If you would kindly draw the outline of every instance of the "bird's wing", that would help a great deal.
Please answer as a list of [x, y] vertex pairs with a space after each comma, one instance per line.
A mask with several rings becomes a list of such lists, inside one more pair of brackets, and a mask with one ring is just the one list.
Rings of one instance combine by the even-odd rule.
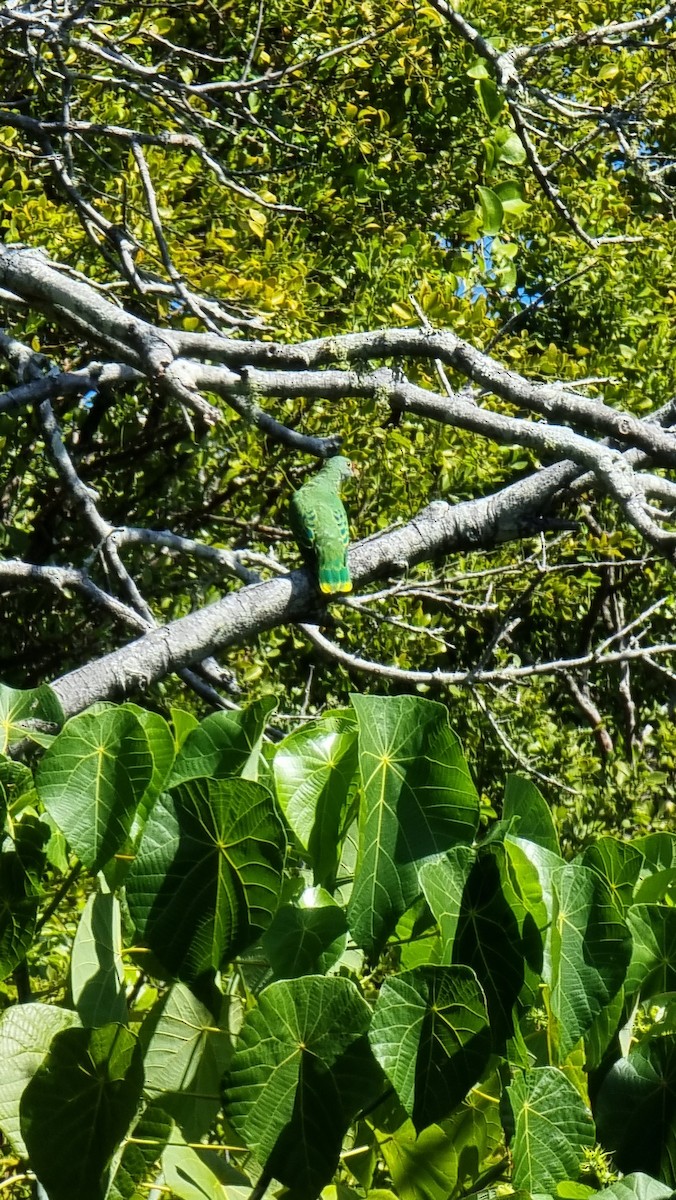
[[315, 548], [317, 552], [319, 584], [322, 591], [327, 593], [351, 591], [352, 586], [347, 565], [347, 551], [349, 544], [349, 528], [347, 516], [342, 502], [337, 494], [332, 492], [323, 497], [319, 515], [319, 530]]
[[290, 525], [301, 550], [310, 553], [310, 557], [316, 560], [320, 588], [324, 593], [346, 592], [352, 589], [346, 558], [349, 541], [349, 526], [346, 512], [337, 491], [329, 487], [319, 485], [315, 479], [297, 491], [291, 499], [289, 511]]
[[300, 489], [292, 496], [289, 507], [289, 515], [291, 528], [295, 538], [301, 548], [310, 549], [314, 547], [320, 520], [312, 492], [307, 486]]

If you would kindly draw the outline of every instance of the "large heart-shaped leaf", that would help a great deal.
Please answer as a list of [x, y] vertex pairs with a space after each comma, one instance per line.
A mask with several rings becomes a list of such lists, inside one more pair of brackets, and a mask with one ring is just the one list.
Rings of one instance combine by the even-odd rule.
[[168, 785], [171, 789], [178, 784], [196, 778], [220, 778], [238, 776], [254, 780], [257, 776], [260, 748], [267, 718], [275, 706], [274, 698], [266, 697], [241, 710], [232, 712], [220, 711], [209, 715], [194, 729], [188, 733], [176, 757]]
[[137, 717], [145, 733], [148, 747], [152, 760], [152, 775], [138, 805], [131, 833], [132, 841], [139, 837], [154, 803], [157, 797], [165, 786], [175, 758], [175, 744], [171, 729], [166, 721], [158, 714], [133, 704], [125, 704], [125, 708]]
[[220, 1106], [220, 1081], [232, 1051], [232, 1037], [228, 1026], [232, 1012], [230, 997], [223, 1000], [221, 1013], [216, 1017], [185, 985], [178, 983], [159, 1001], [158, 1010], [150, 1015], [148, 1028], [144, 1025], [141, 1038], [146, 1045], [144, 1058], [145, 1094], [164, 1111], [175, 1119], [186, 1138], [195, 1142], [208, 1131]]
[[639, 991], [642, 1000], [657, 994], [676, 991], [676, 909], [662, 905], [643, 905], [635, 904], [627, 911], [627, 923], [632, 934], [633, 942], [632, 956], [627, 975], [626, 986], [627, 996]]
[[426, 900], [439, 926], [442, 948], [442, 961], [451, 964], [453, 949], [464, 891], [470, 871], [476, 859], [476, 852], [470, 846], [457, 846], [450, 850], [444, 857], [422, 864], [419, 873], [420, 883]]
[[354, 725], [339, 717], [332, 720], [318, 721], [284, 739], [275, 752], [273, 764], [276, 793], [281, 809], [300, 844], [308, 853], [313, 866], [315, 883], [332, 890], [338, 868], [342, 843], [352, 817], [351, 791], [357, 768], [357, 734]]
[[217, 969], [260, 936], [270, 922], [278, 903], [285, 846], [284, 833], [269, 792], [262, 785], [243, 779], [206, 780], [197, 778], [161, 796], [154, 806], [127, 883], [127, 896], [131, 915], [141, 940], [150, 947], [168, 972], [189, 981], [208, 969]]
[[88, 868], [96, 871], [121, 848], [129, 834], [137, 808], [153, 776], [154, 764], [143, 727], [134, 712], [124, 707], [108, 707], [93, 713], [84, 713], [69, 720], [39, 763], [35, 780], [39, 796], [51, 817], [67, 838], [73, 850]]
[[559, 1061], [563, 1061], [579, 1039], [585, 1035], [602, 1009], [611, 1001], [623, 984], [631, 955], [631, 935], [606, 882], [595, 870], [573, 863], [560, 867], [553, 875], [554, 904], [552, 925], [550, 973], [547, 979], [550, 989], [549, 1000], [552, 1018], [552, 1044], [558, 1049]]
[[449, 1122], [450, 1128], [433, 1125], [417, 1133], [412, 1121], [407, 1121], [391, 1134], [388, 1130], [382, 1137], [380, 1149], [395, 1189], [394, 1195], [404, 1200], [448, 1200], [449, 1195], [453, 1195], [458, 1183], [458, 1154], [455, 1143], [456, 1128], [454, 1123]]
[[95, 1200], [103, 1200], [107, 1195], [111, 1162], [120, 1142], [128, 1131], [138, 1106], [143, 1080], [142, 1062], [137, 1040], [125, 1026], [109, 1025], [93, 1030], [72, 1027], [55, 1035], [46, 1057], [26, 1087], [21, 1100], [21, 1128], [32, 1167], [52, 1200], [73, 1200], [74, 1196]]
[[385, 980], [379, 994], [369, 1034], [372, 1049], [418, 1131], [449, 1115], [484, 1072], [491, 1050], [491, 1040], [484, 996], [475, 975], [467, 966], [423, 966]]
[[574, 1086], [559, 1069], [551, 1067], [542, 1067], [518, 1074], [507, 1090], [514, 1126], [511, 1148], [513, 1162], [512, 1187], [530, 1194], [541, 1193], [557, 1194], [557, 1184], [577, 1179], [585, 1148], [591, 1148], [595, 1142], [595, 1129], [592, 1115]]
[[515, 775], [507, 775], [503, 805], [503, 820], [515, 824], [511, 832], [518, 837], [534, 842], [554, 854], [560, 855], [559, 839], [550, 809], [541, 793], [532, 781], [526, 777]]
[[22, 691], [0, 684], [0, 753], [5, 753], [9, 745], [28, 738], [43, 746], [49, 745], [50, 741], [64, 720], [63, 710], [56, 694], [46, 684], [35, 689]]
[[20, 822], [15, 824], [13, 840], [7, 839], [0, 855], [0, 978], [5, 978], [24, 959], [33, 939], [38, 908], [41, 898], [40, 880], [45, 862], [44, 846], [50, 835], [45, 823], [25, 813]]
[[124, 983], [120, 908], [118, 899], [110, 893], [98, 893], [90, 896], [80, 919], [74, 940], [71, 961], [71, 989], [74, 1003], [83, 1025], [93, 1027], [115, 1022], [126, 1024], [128, 1017]]
[[539, 932], [542, 954], [542, 973], [545, 978], [551, 978], [551, 925], [554, 906], [554, 890], [553, 879], [562, 864], [561, 857], [538, 843], [509, 834], [505, 839], [505, 847], [519, 892]]
[[504, 1139], [498, 1116], [498, 1104], [489, 1102], [482, 1111], [473, 1104], [464, 1104], [449, 1118], [418, 1133], [410, 1120], [391, 1131], [387, 1130], [380, 1137], [380, 1151], [391, 1175], [396, 1196], [401, 1200], [448, 1200], [449, 1196], [469, 1195], [484, 1171], [489, 1178], [504, 1159]]
[[672, 1034], [652, 1037], [632, 1050], [628, 1057], [619, 1059], [605, 1075], [596, 1103], [595, 1112], [599, 1138], [605, 1147], [612, 1151], [616, 1168], [624, 1172], [645, 1172], [674, 1188], [676, 1184], [676, 1035]]
[[116, 856], [105, 865], [105, 877], [111, 891], [118, 891], [125, 882], [149, 815], [158, 796], [165, 786], [175, 758], [175, 742], [169, 725], [160, 715], [143, 709], [133, 704], [126, 704], [124, 708], [136, 715], [145, 734], [152, 761], [152, 774], [147, 786], [138, 801], [128, 837], [120, 847]]
[[240, 1042], [224, 1079], [225, 1110], [230, 1122], [261, 1163], [297, 1197], [314, 1197], [328, 1183], [337, 1165], [344, 1134], [358, 1109], [369, 1104], [382, 1077], [371, 1055], [365, 1035], [372, 1013], [352, 982], [344, 978], [306, 977], [273, 983], [260, 994], [258, 1006], [247, 1015], [241, 1031]]
[[607, 882], [614, 896], [623, 908], [632, 903], [634, 891], [645, 860], [643, 855], [629, 842], [606, 836], [586, 847], [581, 859], [583, 865], [595, 869]]
[[262, 939], [263, 948], [276, 978], [293, 978], [309, 974], [324, 974], [340, 957], [345, 948], [347, 937], [347, 924], [344, 910], [323, 888], [308, 888], [301, 896], [298, 903], [286, 905], [279, 910]]
[[347, 916], [354, 940], [372, 957], [376, 956], [400, 917], [420, 892], [416, 867], [422, 860], [448, 851], [454, 844], [472, 841], [478, 823], [478, 798], [457, 738], [449, 728], [447, 711], [442, 705], [413, 696], [386, 697], [352, 696], [359, 727], [359, 764], [363, 790], [357, 870]]
[[0, 1128], [16, 1152], [23, 1158], [29, 1157], [20, 1129], [20, 1102], [25, 1088], [46, 1057], [54, 1035], [80, 1022], [77, 1014], [69, 1010], [39, 1003], [28, 1003], [7, 1008], [0, 1019]]
[[530, 918], [510, 879], [508, 862], [504, 846], [496, 841], [481, 847], [469, 872], [460, 903], [457, 929], [453, 944], [452, 961], [456, 964], [465, 964], [473, 969], [485, 994], [495, 1048], [499, 1050], [503, 1042], [514, 1030], [513, 1009], [526, 979], [526, 960], [530, 941], [534, 942], [534, 954], [539, 949], [539, 935], [534, 923]]
[[510, 874], [520, 897], [538, 929], [543, 952], [551, 919], [552, 903], [551, 889], [548, 885], [547, 864], [555, 863], [555, 870], [561, 865], [561, 859], [537, 844], [526, 840], [508, 835], [505, 839], [504, 844], [510, 868]]
[[[588, 1031], [584, 1034], [584, 1070], [588, 1073], [596, 1069], [603, 1064], [607, 1051], [624, 1023], [623, 1019], [625, 1000], [625, 990], [622, 986], [615, 996], [601, 1011]], [[582, 1053], [578, 1050], [577, 1057]]]

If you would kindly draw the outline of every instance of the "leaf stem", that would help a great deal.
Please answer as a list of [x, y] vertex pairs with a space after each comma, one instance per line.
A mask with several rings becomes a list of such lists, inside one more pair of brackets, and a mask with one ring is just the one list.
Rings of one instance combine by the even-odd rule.
[[78, 861], [73, 866], [41, 916], [36, 923], [35, 934], [39, 933], [54, 913], [68, 892], [72, 884], [78, 877], [82, 869], [82, 863]]

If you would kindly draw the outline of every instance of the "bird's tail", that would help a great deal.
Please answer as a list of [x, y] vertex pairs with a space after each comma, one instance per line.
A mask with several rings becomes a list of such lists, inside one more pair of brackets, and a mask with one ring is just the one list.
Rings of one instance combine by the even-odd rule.
[[352, 591], [352, 584], [347, 566], [335, 565], [333, 566], [320, 566], [318, 574], [320, 590], [326, 594], [347, 593]]

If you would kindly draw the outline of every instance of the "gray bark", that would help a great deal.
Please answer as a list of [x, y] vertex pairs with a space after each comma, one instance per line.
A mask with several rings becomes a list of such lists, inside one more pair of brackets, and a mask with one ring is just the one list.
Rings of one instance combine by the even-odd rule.
[[[271, 628], [315, 616], [320, 601], [310, 570], [300, 570], [243, 588], [206, 607], [148, 633], [116, 651], [64, 675], [51, 683], [68, 717], [98, 700], [119, 700], [146, 689], [164, 677], [216, 653], [249, 641]], [[349, 554], [349, 567], [356, 590], [377, 578], [404, 571], [409, 567], [456, 551], [493, 545], [497, 542], [523, 537], [529, 519], [542, 513], [555, 493], [574, 479], [579, 470], [575, 464], [563, 462], [487, 497], [452, 505], [439, 500], [426, 507], [410, 523], [354, 545]]]

